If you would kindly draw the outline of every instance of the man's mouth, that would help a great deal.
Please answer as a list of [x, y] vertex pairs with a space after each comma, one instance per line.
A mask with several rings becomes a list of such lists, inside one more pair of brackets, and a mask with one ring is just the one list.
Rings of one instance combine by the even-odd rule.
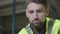
[[33, 22], [38, 24], [39, 22], [40, 21], [35, 21]]

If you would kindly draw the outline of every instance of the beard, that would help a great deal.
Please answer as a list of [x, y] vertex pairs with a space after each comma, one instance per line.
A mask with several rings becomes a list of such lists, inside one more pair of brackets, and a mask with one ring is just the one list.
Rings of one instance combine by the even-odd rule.
[[37, 28], [41, 28], [41, 27], [45, 26], [45, 24], [46, 20], [44, 19], [45, 20], [35, 19], [31, 21], [30, 20], [30, 24]]
[[42, 26], [46, 26], [44, 25], [45, 23], [44, 22], [34, 22], [36, 23], [31, 23], [34, 27], [39, 28], [44, 27]]

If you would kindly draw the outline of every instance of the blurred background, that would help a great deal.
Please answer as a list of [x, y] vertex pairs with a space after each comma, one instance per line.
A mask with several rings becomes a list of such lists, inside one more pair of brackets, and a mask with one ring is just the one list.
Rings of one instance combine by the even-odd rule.
[[[0, 34], [11, 34], [12, 28], [12, 18], [13, 6], [13, 0], [0, 0]], [[22, 27], [26, 27], [24, 26], [28, 24], [28, 21], [25, 15], [25, 4], [24, 6], [25, 0], [16, 0], [16, 24], [15, 22], [16, 26], [16, 29], [15, 27], [16, 32], [15, 30], [16, 34], [20, 31]], [[60, 19], [60, 0], [48, 0], [49, 8], [49, 17], [56, 19]]]

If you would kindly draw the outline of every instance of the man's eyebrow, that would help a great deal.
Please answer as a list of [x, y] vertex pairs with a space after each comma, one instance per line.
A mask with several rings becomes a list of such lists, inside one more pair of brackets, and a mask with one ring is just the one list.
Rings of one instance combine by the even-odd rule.
[[39, 10], [44, 10], [42, 9], [36, 9]]

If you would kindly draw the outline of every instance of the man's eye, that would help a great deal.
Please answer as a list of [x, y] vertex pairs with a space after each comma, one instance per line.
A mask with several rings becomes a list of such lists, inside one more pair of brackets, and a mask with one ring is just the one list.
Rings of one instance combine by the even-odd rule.
[[37, 10], [38, 13], [41, 13], [43, 11], [41, 10]]
[[31, 12], [31, 14], [35, 12], [33, 11], [29, 11], [30, 14]]

